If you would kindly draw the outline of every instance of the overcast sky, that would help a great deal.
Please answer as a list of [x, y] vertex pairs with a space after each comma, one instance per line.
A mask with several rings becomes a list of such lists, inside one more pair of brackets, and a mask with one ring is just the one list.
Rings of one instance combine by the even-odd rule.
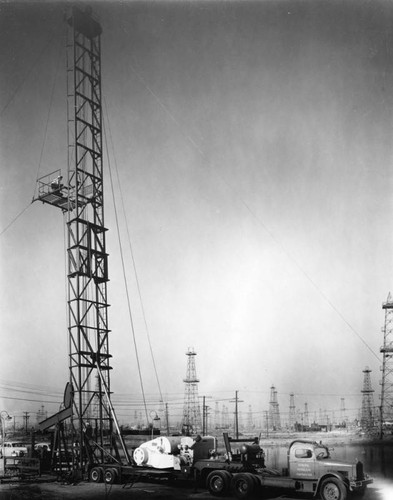
[[[111, 382], [122, 422], [135, 413], [130, 401], [140, 400], [140, 390], [126, 300], [109, 174], [112, 169], [143, 380], [148, 397], [157, 400], [158, 392], [120, 202], [123, 197], [148, 330], [164, 397], [181, 414], [188, 347], [195, 348], [200, 395], [212, 396], [210, 403], [231, 398], [238, 389], [244, 413], [250, 403], [255, 414], [267, 410], [271, 385], [276, 386], [281, 412], [288, 412], [290, 392], [294, 392], [296, 408], [340, 410], [341, 397], [353, 417], [360, 406], [364, 366], [370, 366], [375, 401], [378, 405], [384, 302], [392, 288], [393, 250], [392, 230], [393, 4], [387, 1], [264, 0], [256, 2], [246, 1], [100, 2], [92, 6], [102, 25], [102, 75], [106, 133], [110, 149], [109, 162], [105, 153], [105, 208], [109, 255], [110, 349], [113, 356]], [[0, 3], [0, 59], [1, 277], [1, 317], [0, 408], [16, 415], [38, 411], [42, 399], [49, 414], [57, 410], [68, 375], [64, 227], [60, 210], [37, 202], [31, 205], [37, 177], [67, 166], [64, 3]]]

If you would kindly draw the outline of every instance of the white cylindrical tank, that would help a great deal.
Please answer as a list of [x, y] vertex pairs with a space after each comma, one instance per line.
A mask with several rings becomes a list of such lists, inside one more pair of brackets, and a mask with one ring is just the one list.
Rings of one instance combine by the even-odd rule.
[[177, 455], [181, 455], [184, 461], [188, 463], [192, 458], [192, 452], [191, 448], [194, 443], [193, 438], [182, 436], [174, 436], [170, 437], [164, 436], [159, 437], [141, 444], [139, 447], [134, 450], [133, 456], [135, 463], [139, 466], [145, 465], [157, 468], [180, 468], [181, 459]]

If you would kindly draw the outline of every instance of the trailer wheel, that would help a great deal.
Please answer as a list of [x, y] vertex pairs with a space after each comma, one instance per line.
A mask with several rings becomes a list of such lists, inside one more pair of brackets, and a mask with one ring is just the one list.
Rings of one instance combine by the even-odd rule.
[[100, 467], [93, 467], [90, 471], [89, 477], [90, 481], [96, 483], [100, 483], [102, 480], [103, 471], [102, 470]]
[[322, 500], [346, 500], [347, 494], [347, 490], [344, 484], [338, 479], [334, 477], [329, 477], [322, 481], [320, 489], [320, 496]]
[[250, 497], [254, 491], [255, 485], [254, 479], [252, 475], [247, 473], [237, 473], [232, 478], [231, 485], [231, 489], [236, 498], [241, 499], [245, 499]]
[[209, 492], [214, 496], [222, 496], [226, 494], [229, 490], [231, 479], [231, 474], [227, 471], [223, 471], [219, 470], [217, 471], [213, 471], [208, 474], [206, 481], [206, 486]]
[[112, 468], [109, 468], [105, 470], [104, 475], [104, 479], [105, 483], [109, 484], [113, 484], [116, 480], [117, 476], [117, 472], [116, 469]]

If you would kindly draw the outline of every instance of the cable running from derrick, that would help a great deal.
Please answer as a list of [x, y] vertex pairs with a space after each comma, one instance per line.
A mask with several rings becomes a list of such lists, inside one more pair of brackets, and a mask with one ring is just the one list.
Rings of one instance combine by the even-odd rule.
[[[59, 69], [59, 63], [61, 59], [60, 56], [61, 44], [59, 44], [58, 54], [56, 67], [55, 74], [52, 87], [50, 99], [47, 116], [45, 128], [44, 136], [39, 159], [36, 179], [38, 181], [43, 155], [47, 137], [49, 122], [51, 111], [53, 106], [53, 102], [56, 85]], [[35, 192], [33, 198], [33, 200], [35, 196]]]
[[117, 232], [122, 266], [123, 275], [126, 293], [129, 317], [132, 333], [136, 357], [138, 371], [140, 384], [144, 405], [145, 414], [148, 425], [149, 422], [149, 418], [143, 383], [138, 350], [136, 339], [134, 324], [131, 308], [130, 301], [127, 278], [126, 276], [123, 249], [120, 234], [119, 222], [116, 201], [114, 193], [114, 188], [107, 141], [107, 137], [105, 131], [105, 123], [103, 126], [108, 165], [113, 203], [114, 205], [114, 209]]
[[18, 215], [14, 217], [8, 225], [1, 231], [0, 236], [1, 236], [16, 222], [19, 217], [21, 217], [24, 212], [31, 206], [32, 202], [30, 202]]
[[139, 281], [133, 249], [129, 230], [129, 226], [125, 208], [124, 200], [119, 174], [113, 141], [106, 102], [104, 98], [104, 102], [110, 142], [112, 149], [112, 153], [114, 157], [115, 168], [120, 194], [122, 208], [124, 219], [125, 219], [128, 242], [132, 260], [137, 289], [143, 318], [150, 351], [153, 365], [161, 402], [163, 402], [162, 392], [153, 351], [144, 307], [142, 297]]
[[55, 32], [44, 46], [38, 56], [33, 62], [25, 76], [16, 88], [11, 96], [0, 112], [0, 116], [4, 115], [3, 114], [14, 99], [16, 95], [19, 91], [30, 75], [35, 66], [41, 58], [45, 51], [48, 46], [49, 46], [56, 35], [56, 33]]
[[[331, 308], [343, 321], [356, 336], [366, 347], [379, 362], [382, 362], [377, 353], [373, 350], [333, 303], [301, 266], [293, 256], [275, 236], [272, 232], [261, 219], [250, 207], [240, 195], [236, 195], [238, 199], [255, 220], [282, 250], [287, 257], [299, 270]], [[130, 65], [131, 69], [145, 88], [151, 94], [161, 107], [168, 115], [178, 128], [180, 132], [196, 150], [207, 163], [210, 167], [214, 167], [212, 163], [206, 156], [203, 150], [185, 130], [185, 128], [170, 111], [155, 92], [150, 88], [143, 77], [131, 63]], [[229, 189], [233, 190], [232, 186], [226, 178], [216, 172], [214, 168], [212, 170], [226, 185]]]

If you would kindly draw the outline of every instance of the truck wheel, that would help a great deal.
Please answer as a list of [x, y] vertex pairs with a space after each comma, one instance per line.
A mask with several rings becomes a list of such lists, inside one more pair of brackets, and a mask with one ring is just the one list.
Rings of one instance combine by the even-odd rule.
[[99, 467], [93, 467], [90, 471], [89, 477], [90, 481], [96, 483], [100, 483], [102, 480], [102, 474], [103, 472], [101, 468]]
[[241, 499], [249, 498], [254, 491], [255, 485], [254, 479], [252, 475], [247, 473], [237, 473], [232, 478], [231, 485], [231, 489], [236, 498]]
[[217, 470], [219, 471], [213, 471], [208, 474], [206, 481], [206, 486], [209, 492], [214, 496], [223, 496], [228, 492], [230, 484], [231, 478], [231, 474], [227, 471], [223, 471]]
[[104, 475], [104, 479], [105, 483], [109, 484], [113, 484], [116, 480], [117, 476], [117, 472], [116, 469], [110, 468], [109, 468], [105, 470]]
[[320, 491], [320, 495], [322, 500], [346, 500], [347, 494], [347, 490], [345, 486], [339, 479], [332, 477], [322, 480]]

